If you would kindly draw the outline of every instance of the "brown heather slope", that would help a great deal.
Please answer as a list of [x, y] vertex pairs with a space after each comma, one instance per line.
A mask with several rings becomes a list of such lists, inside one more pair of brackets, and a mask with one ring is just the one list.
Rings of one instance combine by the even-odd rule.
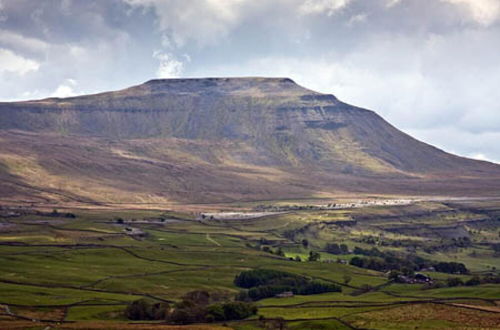
[[342, 103], [332, 95], [321, 94], [302, 88], [287, 78], [206, 78], [157, 80], [119, 91], [61, 99], [55, 98], [26, 102], [0, 103], [0, 198], [7, 200], [162, 203], [167, 202], [225, 202], [243, 200], [325, 197], [350, 193], [383, 194], [481, 196], [500, 195], [500, 166], [455, 156], [418, 141], [396, 129], [375, 113]]

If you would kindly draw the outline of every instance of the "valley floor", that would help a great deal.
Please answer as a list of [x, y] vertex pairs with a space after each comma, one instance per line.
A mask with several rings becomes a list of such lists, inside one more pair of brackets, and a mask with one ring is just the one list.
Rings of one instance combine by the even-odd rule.
[[[202, 206], [183, 212], [152, 210], [87, 210], [81, 209], [37, 210], [27, 207], [3, 207], [0, 211], [0, 329], [7, 329], [224, 329], [500, 329], [500, 285], [498, 281], [500, 266], [500, 201], [480, 200], [419, 201], [400, 205], [371, 205], [360, 208], [318, 208], [303, 202], [267, 202], [244, 205], [245, 211], [236, 211], [241, 205], [227, 208], [232, 212], [254, 212], [260, 216], [210, 217], [223, 211], [215, 206], [205, 208], [208, 216], [202, 217]], [[343, 291], [306, 295], [291, 295], [285, 298], [271, 297], [254, 301], [258, 314], [244, 320], [180, 326], [158, 321], [133, 321], [126, 318], [125, 310], [130, 303], [141, 299], [176, 306], [190, 291], [203, 290], [223, 301], [233, 300], [242, 289], [234, 284], [235, 276], [248, 269], [267, 269], [286, 272], [324, 283], [340, 286]], [[467, 270], [447, 269], [455, 264], [462, 264]], [[418, 280], [420, 275], [430, 280]]]

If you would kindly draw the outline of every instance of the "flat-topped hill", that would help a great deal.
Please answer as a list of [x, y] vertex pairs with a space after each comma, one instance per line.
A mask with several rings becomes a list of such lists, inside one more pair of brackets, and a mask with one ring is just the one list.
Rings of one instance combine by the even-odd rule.
[[[350, 192], [427, 194], [494, 194], [499, 186], [500, 166], [455, 156], [416, 140], [392, 126], [374, 112], [349, 105], [340, 101], [333, 95], [314, 92], [298, 85], [288, 78], [239, 78], [159, 79], [119, 91], [66, 98], [53, 98], [24, 102], [0, 103], [0, 149], [3, 173], [19, 192], [21, 181], [25, 190], [46, 188], [46, 181], [54, 181], [49, 194], [52, 199], [57, 184], [69, 185], [61, 191], [63, 197], [70, 192], [76, 199], [103, 200], [104, 191], [110, 191], [105, 199], [126, 199], [190, 201], [311, 197]], [[87, 179], [96, 184], [72, 186]]]

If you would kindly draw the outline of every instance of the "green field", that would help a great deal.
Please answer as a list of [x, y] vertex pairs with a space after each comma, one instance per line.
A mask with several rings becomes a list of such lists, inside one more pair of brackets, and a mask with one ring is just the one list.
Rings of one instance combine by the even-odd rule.
[[[98, 211], [74, 210], [75, 218], [25, 213], [17, 217], [0, 217], [0, 304], [2, 308], [0, 328], [27, 328], [26, 322], [31, 322], [29, 327], [90, 328], [127, 327], [148, 328], [145, 324], [131, 324], [123, 314], [127, 305], [139, 299], [176, 304], [189, 292], [201, 289], [232, 301], [241, 290], [232, 282], [236, 275], [247, 269], [274, 269], [304, 276], [310, 279], [342, 286], [342, 292], [336, 292], [257, 300], [258, 315], [247, 320], [228, 322], [225, 326], [237, 329], [252, 329], [281, 327], [292, 329], [348, 329], [361, 328], [378, 329], [453, 328], [457, 327], [491, 329], [500, 328], [500, 284], [482, 283], [478, 285], [447, 287], [447, 279], [454, 276], [465, 282], [476, 276], [496, 276], [500, 267], [500, 258], [493, 248], [500, 242], [498, 221], [500, 213], [494, 204], [451, 205], [433, 202], [401, 207], [372, 207], [354, 210], [300, 211], [248, 220], [195, 220], [195, 214], [172, 213], [156, 211]], [[464, 263], [470, 271], [465, 275], [440, 273], [430, 270], [423, 272], [433, 279], [434, 287], [418, 284], [392, 283], [385, 272], [349, 265], [350, 259], [362, 256], [352, 253], [354, 247], [390, 252], [403, 257], [418, 256], [430, 262], [451, 261]], [[337, 255], [329, 253], [326, 247], [328, 243], [346, 244], [350, 250], [348, 254]], [[320, 253], [320, 260], [307, 261], [311, 251]], [[467, 241], [457, 240], [458, 235], [467, 235]], [[356, 224], [336, 223], [356, 219]], [[418, 318], [413, 317], [409, 310], [414, 310]], [[300, 256], [301, 261], [289, 260]], [[209, 324], [215, 328], [222, 324]]]

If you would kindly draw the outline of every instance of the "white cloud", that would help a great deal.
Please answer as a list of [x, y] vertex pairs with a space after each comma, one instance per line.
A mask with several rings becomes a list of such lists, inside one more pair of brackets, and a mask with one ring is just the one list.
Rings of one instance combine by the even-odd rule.
[[367, 14], [363, 13], [362, 14], [358, 14], [351, 17], [346, 25], [351, 26], [358, 24], [359, 23], [365, 22], [368, 16]]
[[317, 14], [325, 14], [331, 16], [336, 12], [347, 6], [351, 0], [306, 0], [299, 8], [299, 12], [304, 15]]
[[0, 45], [7, 47], [11, 49], [17, 49], [33, 53], [41, 53], [45, 52], [49, 49], [50, 45], [46, 42], [39, 39], [27, 37], [17, 33], [10, 31], [4, 30], [0, 30]]
[[470, 158], [480, 160], [494, 162], [494, 161], [488, 158], [485, 154], [481, 153], [475, 153], [477, 154], [473, 154], [469, 155]]
[[387, 8], [390, 8], [395, 6], [401, 3], [403, 1], [401, 0], [387, 0], [386, 5]]
[[500, 146], [498, 142], [500, 139], [500, 132], [473, 133], [451, 126], [443, 127], [431, 129], [425, 129], [406, 130], [407, 133], [422, 141], [432, 144], [447, 151], [466, 157], [500, 163]]
[[77, 95], [77, 94], [74, 89], [74, 88], [77, 84], [75, 80], [71, 79], [67, 79], [63, 84], [59, 85], [55, 91], [51, 94], [51, 97], [68, 97]]
[[0, 72], [6, 72], [15, 73], [19, 75], [24, 75], [29, 72], [33, 71], [37, 71], [41, 65], [39, 63], [33, 60], [25, 58], [16, 54], [10, 50], [6, 49], [0, 48]]
[[183, 69], [183, 63], [174, 58], [171, 54], [166, 53], [159, 51], [153, 53], [153, 57], [159, 61], [159, 66], [157, 72], [157, 78], [175, 78], [181, 76]]
[[467, 10], [470, 16], [473, 20], [481, 25], [488, 26], [492, 24], [500, 18], [500, 0], [440, 0], [452, 4], [464, 6]]

